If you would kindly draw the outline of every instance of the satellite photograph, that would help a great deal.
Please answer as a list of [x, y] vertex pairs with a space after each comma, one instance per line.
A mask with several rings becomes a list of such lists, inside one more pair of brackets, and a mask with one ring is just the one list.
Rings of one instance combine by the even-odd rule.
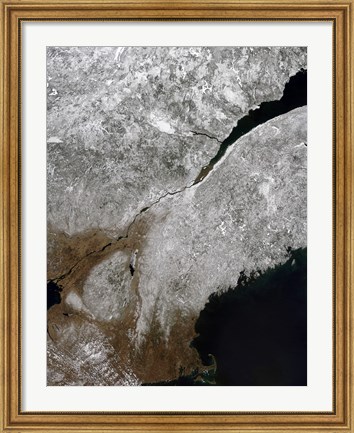
[[47, 49], [47, 386], [307, 386], [307, 47], [138, 47], [52, 46]]

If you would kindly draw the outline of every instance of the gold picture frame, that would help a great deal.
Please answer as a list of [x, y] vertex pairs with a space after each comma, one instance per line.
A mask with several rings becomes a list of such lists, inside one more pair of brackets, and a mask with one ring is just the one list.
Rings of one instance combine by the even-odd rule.
[[[0, 382], [1, 393], [0, 432], [144, 432], [186, 432], [202, 431], [225, 432], [294, 431], [298, 432], [343, 431], [354, 432], [354, 415], [352, 393], [354, 386], [354, 373], [352, 352], [353, 306], [354, 235], [353, 202], [354, 181], [353, 148], [354, 102], [353, 49], [354, 25], [353, 16], [354, 0], [264, 0], [180, 1], [102, 0], [1, 0], [1, 58], [0, 79], [1, 85], [0, 126], [1, 165], [0, 264], [1, 286], [0, 297], [1, 331]], [[333, 410], [329, 412], [297, 413], [273, 412], [228, 413], [218, 412], [165, 413], [59, 412], [22, 412], [21, 407], [21, 210], [21, 109], [21, 22], [42, 21], [99, 20], [190, 20], [329, 21], [333, 22], [334, 36], [333, 88], [335, 165], [333, 169], [334, 190], [335, 242], [333, 260], [335, 272], [334, 279], [334, 329]]]

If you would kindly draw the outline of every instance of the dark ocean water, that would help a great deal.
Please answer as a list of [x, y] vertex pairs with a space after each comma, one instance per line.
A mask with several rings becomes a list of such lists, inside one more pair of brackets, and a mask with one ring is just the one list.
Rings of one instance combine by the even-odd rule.
[[199, 182], [212, 170], [214, 166], [224, 155], [228, 147], [237, 141], [241, 137], [259, 125], [299, 107], [307, 105], [307, 70], [301, 69], [296, 75], [292, 76], [286, 84], [284, 90], [283, 95], [280, 100], [265, 102], [261, 103], [258, 109], [248, 111], [247, 115], [237, 121], [237, 125], [233, 129], [229, 136], [222, 142], [216, 155], [210, 161], [208, 165], [203, 167], [196, 179], [194, 184]]
[[204, 364], [210, 364], [209, 353], [215, 357], [217, 367], [215, 380], [217, 385], [259, 386], [263, 385], [274, 386], [298, 386], [307, 384], [307, 249], [290, 251], [290, 256], [286, 263], [270, 269], [258, 276], [247, 277], [241, 273], [237, 286], [222, 294], [212, 296], [197, 320], [195, 329], [199, 336], [191, 343], [197, 350]]

